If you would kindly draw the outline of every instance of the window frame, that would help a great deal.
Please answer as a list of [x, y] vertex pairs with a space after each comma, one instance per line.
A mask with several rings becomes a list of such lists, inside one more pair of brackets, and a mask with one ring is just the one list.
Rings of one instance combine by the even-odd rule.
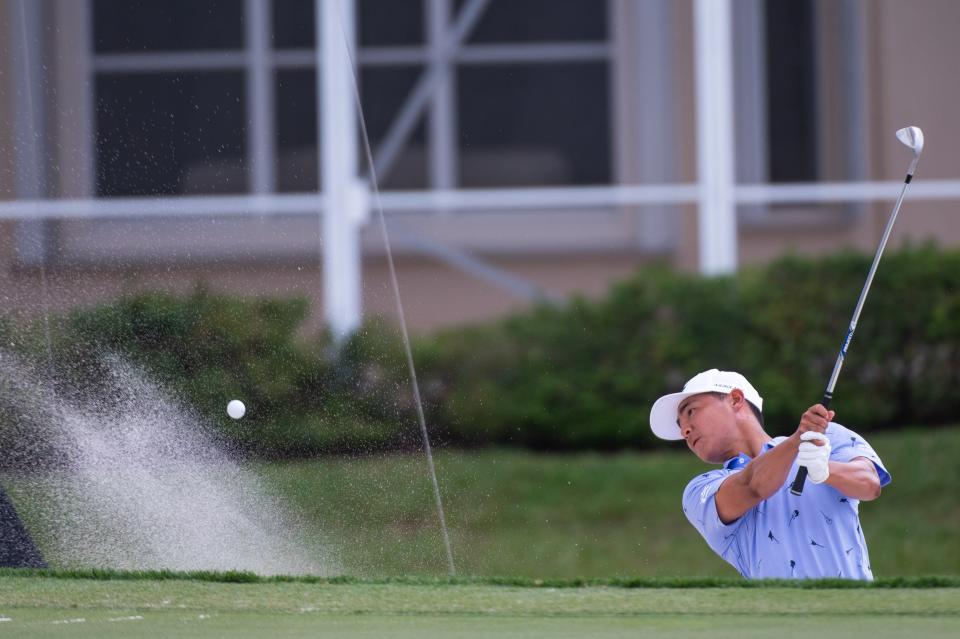
[[[848, 2], [830, 3], [814, 0], [814, 36], [820, 44], [814, 64], [818, 94], [816, 119], [817, 125], [817, 182], [829, 181], [825, 174], [831, 169], [845, 171], [843, 182], [865, 180], [869, 174], [868, 159], [862, 150], [867, 139], [868, 103], [863, 79], [865, 75], [863, 9], [860, 3]], [[765, 42], [764, 3], [771, 0], [731, 0], [735, 26], [733, 35], [739, 46], [734, 47], [734, 91], [738, 107], [734, 110], [737, 150], [736, 183], [774, 185], [769, 178], [769, 153]], [[804, 226], [827, 226], [848, 223], [864, 210], [863, 202], [821, 203], [814, 208], [809, 204], [738, 204], [738, 222], [751, 227]], [[841, 92], [842, 113], [837, 117], [829, 113], [827, 94], [830, 90]], [[835, 138], [826, 134], [831, 117], [839, 122], [839, 128], [845, 134]], [[826, 40], [837, 48], [824, 53]], [[830, 162], [834, 157], [842, 157], [840, 162]]]
[[[244, 160], [248, 167], [248, 195], [277, 193], [277, 130], [275, 118], [276, 71], [315, 68], [318, 57], [314, 48], [275, 48], [271, 46], [273, 3], [279, 0], [244, 0], [242, 10], [245, 33], [243, 49], [96, 53], [93, 38], [93, 0], [83, 0], [89, 23], [88, 50], [91, 88], [99, 74], [232, 70], [241, 70], [245, 76], [244, 92], [249, 124], [246, 129], [246, 153]], [[424, 4], [425, 40], [421, 45], [369, 46], [358, 48], [357, 63], [360, 67], [385, 66], [422, 66], [424, 75], [432, 69], [441, 76], [422, 115], [427, 125], [427, 189], [454, 189], [458, 187], [459, 162], [456, 70], [458, 65], [500, 65], [514, 63], [561, 63], [573, 61], [604, 61], [608, 66], [608, 85], [614, 85], [612, 34], [609, 30], [605, 41], [531, 42], [484, 44], [463, 43], [451, 50], [445, 41], [452, 26], [453, 0], [422, 0]], [[612, 117], [608, 145], [611, 185], [617, 182], [617, 157]], [[96, 164], [94, 125], [88, 122], [90, 161]], [[606, 0], [608, 14], [612, 10], [610, 0]]]

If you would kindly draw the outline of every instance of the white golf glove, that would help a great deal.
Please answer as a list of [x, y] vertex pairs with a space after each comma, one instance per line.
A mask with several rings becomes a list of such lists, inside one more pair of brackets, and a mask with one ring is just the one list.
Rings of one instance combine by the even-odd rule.
[[[829, 469], [828, 464], [831, 452], [831, 446], [827, 437], [821, 433], [810, 431], [801, 435], [802, 442], [799, 446], [799, 452], [797, 456], [798, 465], [807, 468], [809, 480], [816, 484], [824, 483], [829, 476]], [[814, 440], [822, 441], [823, 445], [817, 445]]]

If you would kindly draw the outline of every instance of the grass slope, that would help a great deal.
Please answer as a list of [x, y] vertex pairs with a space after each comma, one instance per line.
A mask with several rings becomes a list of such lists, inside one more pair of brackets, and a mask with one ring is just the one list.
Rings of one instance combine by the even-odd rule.
[[[680, 493], [688, 480], [707, 467], [687, 451], [644, 453], [549, 455], [510, 450], [489, 450], [470, 453], [445, 452], [436, 460], [459, 572], [477, 575], [512, 575], [548, 578], [593, 577], [736, 576], [735, 570], [713, 554], [680, 512]], [[388, 456], [353, 460], [339, 459], [266, 465], [262, 470], [274, 485], [299, 506], [324, 531], [351, 574], [443, 573], [444, 569], [441, 541], [423, 458], [415, 456]], [[960, 483], [960, 428], [884, 433], [869, 437], [895, 478], [878, 501], [861, 504], [861, 514], [875, 575], [960, 574], [960, 505], [953, 492]]]
[[[472, 452], [446, 451], [438, 455], [437, 464], [459, 573], [474, 575], [507, 575], [532, 579], [681, 577], [685, 576], [736, 577], [735, 571], [712, 553], [682, 515], [678, 499], [687, 480], [707, 467], [687, 452], [547, 455], [514, 450], [488, 450]], [[352, 459], [342, 458], [259, 464], [258, 469], [271, 487], [306, 515], [306, 540], [332, 549], [348, 574], [372, 576], [445, 573], [445, 561], [425, 463], [419, 455], [393, 455]], [[875, 573], [880, 577], [925, 574], [960, 575], [960, 505], [953, 492], [960, 483], [960, 427], [934, 430], [914, 430], [869, 436], [895, 478], [878, 501], [861, 505], [861, 515]], [[43, 523], [30, 507], [30, 495], [16, 491], [16, 481], [4, 481], [33, 530], [43, 531]]]

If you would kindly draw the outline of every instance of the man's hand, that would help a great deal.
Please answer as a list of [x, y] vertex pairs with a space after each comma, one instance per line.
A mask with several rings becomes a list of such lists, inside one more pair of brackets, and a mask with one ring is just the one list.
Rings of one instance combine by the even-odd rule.
[[824, 433], [829, 423], [833, 418], [836, 412], [828, 410], [821, 404], [817, 404], [812, 406], [802, 415], [797, 433], [801, 435], [808, 432]]
[[830, 474], [829, 465], [831, 446], [827, 437], [819, 432], [807, 431], [802, 434], [797, 459], [799, 465], [807, 468], [809, 480], [816, 484], [820, 484], [827, 480]]

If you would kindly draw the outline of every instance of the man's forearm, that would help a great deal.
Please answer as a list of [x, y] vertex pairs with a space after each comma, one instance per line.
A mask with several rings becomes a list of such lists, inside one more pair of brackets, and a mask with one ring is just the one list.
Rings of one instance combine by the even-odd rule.
[[792, 436], [772, 449], [749, 462], [741, 472], [732, 474], [723, 481], [716, 494], [717, 515], [724, 524], [731, 523], [762, 501], [773, 495], [783, 484], [797, 454], [799, 447], [799, 436]]
[[880, 494], [881, 490], [879, 476], [873, 464], [869, 459], [861, 457], [847, 462], [829, 462], [830, 473], [825, 483], [833, 487], [847, 497], [865, 501], [876, 499]]
[[799, 437], [794, 434], [768, 452], [751, 461], [744, 469], [743, 478], [751, 491], [761, 500], [769, 497], [782, 487], [797, 455], [800, 441]]

